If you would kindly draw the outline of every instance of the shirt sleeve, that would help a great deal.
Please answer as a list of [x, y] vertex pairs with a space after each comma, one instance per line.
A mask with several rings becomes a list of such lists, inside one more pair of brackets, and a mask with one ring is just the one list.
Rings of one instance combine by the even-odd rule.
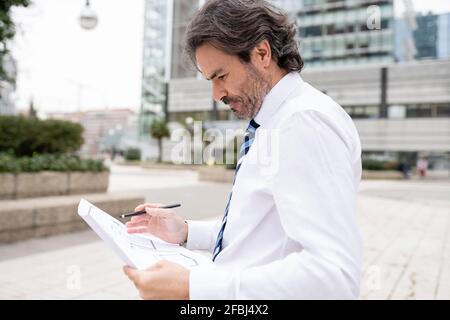
[[207, 250], [212, 252], [214, 248], [217, 235], [220, 228], [221, 221], [219, 220], [201, 221], [187, 220], [188, 226], [188, 237], [187, 239], [186, 248], [192, 250]]
[[270, 188], [281, 223], [289, 239], [299, 243], [303, 249], [292, 253], [281, 259], [267, 264], [230, 272], [217, 266], [207, 266], [191, 271], [190, 282], [190, 295], [192, 299], [347, 299], [358, 298], [359, 292], [361, 257], [361, 239], [357, 227], [355, 175], [360, 171], [360, 156], [348, 133], [321, 112], [310, 110], [303, 110], [297, 112], [283, 123], [279, 145], [278, 169], [271, 179]]

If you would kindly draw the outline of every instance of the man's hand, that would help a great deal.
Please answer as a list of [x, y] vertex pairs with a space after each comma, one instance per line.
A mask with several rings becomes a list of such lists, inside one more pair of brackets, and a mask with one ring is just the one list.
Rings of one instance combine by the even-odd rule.
[[127, 266], [123, 267], [124, 272], [134, 283], [138, 290], [141, 297], [147, 300], [154, 299], [185, 300], [189, 300], [189, 279], [190, 271], [178, 264], [164, 260], [163, 259], [145, 270], [137, 270]]
[[146, 210], [147, 214], [132, 217], [130, 221], [126, 223], [128, 233], [150, 233], [169, 243], [180, 244], [187, 242], [188, 226], [184, 219], [183, 219], [172, 209], [162, 209], [160, 204], [145, 203], [140, 205], [135, 208], [136, 211]]

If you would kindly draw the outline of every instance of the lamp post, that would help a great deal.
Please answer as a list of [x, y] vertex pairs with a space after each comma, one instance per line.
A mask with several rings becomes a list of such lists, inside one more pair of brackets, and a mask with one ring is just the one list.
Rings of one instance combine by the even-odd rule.
[[86, 4], [84, 8], [82, 9], [80, 14], [79, 21], [81, 27], [86, 30], [91, 30], [95, 28], [97, 26], [98, 22], [98, 18], [96, 12], [90, 7], [90, 3], [89, 0], [86, 0]]

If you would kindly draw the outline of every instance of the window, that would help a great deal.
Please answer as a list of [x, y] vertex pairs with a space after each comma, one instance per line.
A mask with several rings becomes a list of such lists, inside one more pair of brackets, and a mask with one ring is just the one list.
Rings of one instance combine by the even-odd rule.
[[410, 118], [421, 117], [431, 117], [432, 113], [431, 111], [431, 107], [428, 105], [422, 105], [416, 104], [418, 105], [411, 105], [407, 106], [406, 113], [406, 117]]
[[437, 117], [450, 117], [450, 104], [446, 104], [448, 105], [441, 105], [437, 107]]
[[322, 31], [321, 26], [310, 26], [302, 29], [303, 31], [300, 33], [305, 37], [316, 36], [320, 36], [322, 35]]
[[344, 107], [344, 109], [351, 117], [355, 119], [360, 118], [358, 119], [367, 118], [377, 118], [379, 113], [379, 109], [378, 106], [348, 106]]

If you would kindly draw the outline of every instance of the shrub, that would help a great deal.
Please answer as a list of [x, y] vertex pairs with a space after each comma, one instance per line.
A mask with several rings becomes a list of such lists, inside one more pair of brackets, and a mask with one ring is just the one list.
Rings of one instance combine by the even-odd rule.
[[364, 159], [362, 162], [362, 168], [365, 170], [399, 170], [400, 166], [399, 162], [397, 161], [383, 161], [371, 159]]
[[127, 160], [131, 161], [136, 160], [140, 160], [141, 158], [141, 153], [140, 149], [136, 148], [129, 148], [125, 151], [124, 158]]
[[26, 156], [17, 158], [10, 153], [0, 153], [0, 172], [7, 172], [11, 173], [28, 172], [51, 171], [60, 171], [65, 172], [69, 171], [96, 172], [108, 171], [102, 160], [82, 159], [76, 156], [68, 155], [42, 154], [44, 155], [36, 154], [30, 157]]
[[384, 161], [375, 160], [369, 159], [367, 159], [362, 161], [362, 168], [365, 170], [384, 170]]
[[13, 156], [9, 153], [0, 153], [0, 173], [4, 173], [4, 172], [8, 173], [12, 173], [19, 172], [20, 170], [19, 165], [17, 161], [13, 161], [15, 160]]
[[42, 154], [53, 153], [57, 154], [64, 153], [69, 153], [78, 151], [84, 142], [82, 136], [83, 128], [80, 124], [59, 120], [41, 120], [33, 117], [15, 116], [0, 116], [0, 152], [12, 152], [16, 157], [29, 156], [36, 154]]

